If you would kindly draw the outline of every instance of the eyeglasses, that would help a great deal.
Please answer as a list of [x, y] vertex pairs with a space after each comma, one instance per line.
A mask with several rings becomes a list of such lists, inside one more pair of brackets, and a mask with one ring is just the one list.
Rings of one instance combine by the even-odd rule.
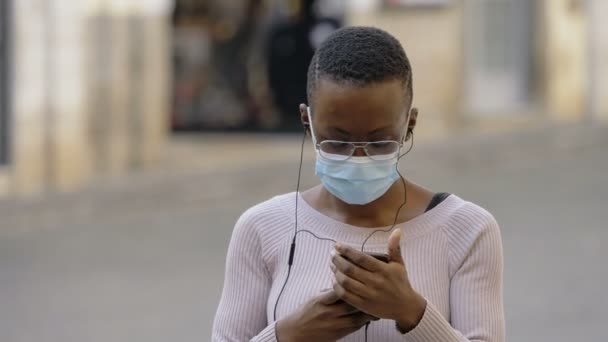
[[325, 140], [317, 144], [317, 148], [321, 156], [333, 160], [346, 160], [353, 156], [355, 149], [362, 148], [370, 159], [377, 160], [384, 160], [392, 158], [397, 154], [401, 145], [399, 142], [391, 140], [368, 142], [349, 142], [333, 140]]

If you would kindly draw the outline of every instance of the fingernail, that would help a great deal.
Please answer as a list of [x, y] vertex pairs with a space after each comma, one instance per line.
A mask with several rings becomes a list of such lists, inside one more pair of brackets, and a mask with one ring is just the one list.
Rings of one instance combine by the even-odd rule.
[[335, 250], [331, 250], [330, 252], [330, 256], [332, 259], [336, 256], [336, 252]]
[[342, 245], [338, 243], [336, 243], [334, 247], [335, 247], [335, 250], [340, 251], [341, 251], [342, 247]]

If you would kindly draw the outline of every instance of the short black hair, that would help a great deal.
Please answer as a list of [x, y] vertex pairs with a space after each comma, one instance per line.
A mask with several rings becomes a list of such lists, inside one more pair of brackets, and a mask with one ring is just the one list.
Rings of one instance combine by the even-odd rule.
[[389, 80], [401, 80], [407, 96], [411, 99], [413, 95], [411, 66], [408, 58], [401, 44], [394, 36], [383, 30], [372, 27], [353, 26], [340, 29], [332, 33], [321, 45], [315, 53], [309, 66], [307, 80], [307, 91], [308, 103], [311, 104], [316, 85], [320, 78], [326, 78], [336, 82], [362, 86]]

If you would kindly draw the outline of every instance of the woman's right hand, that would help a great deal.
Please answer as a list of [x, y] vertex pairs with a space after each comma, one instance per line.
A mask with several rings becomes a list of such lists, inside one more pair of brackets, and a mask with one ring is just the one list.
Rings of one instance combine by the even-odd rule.
[[323, 292], [322, 294], [306, 303], [299, 309], [285, 318], [277, 321], [277, 341], [282, 342], [317, 341], [335, 341], [356, 331], [372, 320], [377, 320], [377, 318], [368, 315], [360, 311], [348, 304], [340, 300], [333, 289]]

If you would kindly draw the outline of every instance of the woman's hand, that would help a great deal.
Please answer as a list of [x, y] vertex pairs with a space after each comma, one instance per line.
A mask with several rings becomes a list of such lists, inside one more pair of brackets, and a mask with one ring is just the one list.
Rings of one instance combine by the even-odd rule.
[[278, 342], [315, 341], [335, 341], [356, 331], [370, 321], [378, 319], [360, 311], [348, 304], [340, 300], [336, 293], [330, 289], [309, 301], [298, 310], [287, 317], [278, 321], [276, 329]]
[[389, 262], [385, 263], [352, 248], [337, 244], [336, 251], [332, 256], [332, 270], [335, 275], [334, 289], [339, 298], [350, 304], [354, 307], [372, 316], [396, 321], [398, 329], [404, 333], [414, 328], [422, 317], [426, 308], [426, 300], [413, 289], [409, 281], [406, 268], [401, 254], [400, 243], [401, 232], [398, 228], [390, 235], [388, 246]]

